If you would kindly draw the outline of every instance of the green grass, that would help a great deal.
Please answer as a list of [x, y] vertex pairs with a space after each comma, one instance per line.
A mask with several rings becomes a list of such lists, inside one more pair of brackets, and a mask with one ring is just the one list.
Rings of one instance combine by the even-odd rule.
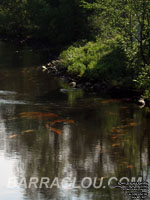
[[85, 79], [90, 80], [98, 81], [100, 82], [104, 80], [108, 82], [108, 84], [113, 85], [117, 85], [124, 84], [125, 79], [127, 75], [128, 71], [126, 67], [126, 57], [124, 52], [121, 46], [121, 41], [119, 37], [114, 38], [116, 39], [112, 39], [105, 41], [103, 41], [99, 39], [98, 38], [96, 42], [87, 42], [85, 45], [81, 46], [71, 46], [60, 54], [60, 58], [61, 66], [67, 68], [68, 73], [74, 74], [75, 76], [87, 78]]

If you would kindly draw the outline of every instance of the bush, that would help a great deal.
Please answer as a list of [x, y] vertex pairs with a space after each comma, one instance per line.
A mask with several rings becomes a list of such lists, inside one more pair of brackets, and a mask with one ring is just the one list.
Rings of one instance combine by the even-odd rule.
[[60, 54], [60, 60], [62, 67], [63, 67], [67, 68], [68, 72], [77, 76], [86, 78], [89, 80], [91, 79], [97, 81], [102, 81], [104, 80], [112, 84], [114, 83], [119, 85], [124, 83], [122, 82], [125, 81], [125, 77], [127, 76], [126, 61], [126, 57], [124, 52], [121, 46], [121, 43], [119, 37], [114, 38], [116, 39], [106, 40], [108, 41], [103, 41], [99, 39], [98, 38], [96, 42], [88, 42], [83, 46], [72, 46], [67, 49]]
[[137, 89], [138, 87], [143, 93], [143, 98], [148, 99], [150, 99], [150, 65], [148, 65], [144, 66], [141, 70], [141, 71], [138, 76], [136, 81], [137, 85]]

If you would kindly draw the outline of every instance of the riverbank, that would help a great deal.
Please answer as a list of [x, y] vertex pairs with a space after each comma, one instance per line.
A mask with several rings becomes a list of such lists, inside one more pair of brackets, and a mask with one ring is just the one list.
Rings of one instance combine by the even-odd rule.
[[137, 90], [134, 88], [122, 86], [123, 87], [116, 87], [108, 85], [107, 82], [101, 81], [98, 82], [93, 79], [92, 81], [87, 79], [83, 77], [79, 77], [72, 74], [67, 71], [67, 69], [62, 67], [61, 65], [61, 61], [58, 59], [54, 60], [53, 60], [45, 65], [42, 66], [42, 69], [43, 73], [47, 73], [52, 75], [61, 79], [65, 82], [71, 87], [73, 88], [82, 89], [86, 92], [90, 93], [94, 92], [95, 93], [99, 93], [107, 95], [109, 94], [112, 98], [128, 98], [133, 102], [138, 103], [138, 100], [141, 96], [141, 92]]
[[62, 51], [57, 58], [58, 59], [53, 60], [43, 67], [43, 71], [47, 71], [49, 73], [53, 74], [67, 82], [71, 87], [78, 88], [82, 88], [84, 91], [111, 94], [112, 96], [129, 97], [138, 100], [142, 94], [140, 90], [137, 89], [133, 80], [134, 73], [131, 67], [128, 67], [127, 62], [128, 64], [128, 59], [124, 50], [122, 47], [123, 45], [120, 36], [116, 36], [115, 38], [102, 41], [100, 38], [95, 41], [87, 42], [81, 45], [81, 43], [77, 43]]
[[[11, 2], [1, 3], [0, 8], [0, 18], [1, 22], [0, 29], [0, 38], [7, 38], [14, 41], [19, 41], [19, 45], [27, 45], [31, 46], [35, 49], [43, 49], [47, 48], [50, 55], [47, 62], [58, 57], [61, 62], [61, 68], [57, 70], [57, 74], [64, 70], [69, 79], [68, 83], [74, 87], [81, 87], [85, 90], [92, 91], [98, 91], [116, 89], [121, 91], [136, 90], [141, 91], [142, 98], [149, 100], [150, 98], [150, 63], [149, 54], [150, 50], [149, 33], [149, 16], [145, 15], [145, 13], [150, 13], [148, 4], [141, 5], [141, 0], [134, 5], [143, 8], [135, 12], [134, 6], [129, 2], [125, 5], [119, 2], [114, 2], [111, 4], [107, 2], [101, 3], [103, 2], [88, 3], [87, 1], [73, 1], [72, 3], [64, 1], [55, 4], [54, 2], [44, 0], [40, 1], [31, 1]], [[127, 16], [123, 16], [125, 12]]]
[[[137, 103], [139, 98], [140, 98], [142, 93], [133, 87], [130, 87], [126, 84], [117, 85], [117, 84], [112, 85], [108, 79], [103, 76], [102, 79], [98, 78], [99, 79], [93, 77], [87, 76], [77, 76], [79, 75], [68, 70], [68, 67], [63, 66], [63, 61], [60, 53], [56, 50], [57, 48], [55, 50], [51, 51], [52, 46], [51, 48], [48, 44], [46, 46], [42, 41], [36, 42], [36, 40], [29, 40], [25, 41], [19, 40], [19, 38], [15, 40], [11, 40], [10, 38], [8, 39], [3, 39], [3, 41], [10, 42], [21, 45], [22, 46], [26, 45], [29, 46], [34, 49], [43, 49], [47, 48], [50, 53], [49, 60], [53, 60], [41, 68], [43, 68], [42, 70], [48, 73], [52, 74], [57, 77], [64, 80], [70, 87], [76, 88], [80, 88], [87, 92], [103, 93], [105, 95], [111, 95], [111, 97], [118, 98], [130, 98], [132, 102], [133, 101]], [[82, 58], [82, 55], [78, 55], [81, 56]]]

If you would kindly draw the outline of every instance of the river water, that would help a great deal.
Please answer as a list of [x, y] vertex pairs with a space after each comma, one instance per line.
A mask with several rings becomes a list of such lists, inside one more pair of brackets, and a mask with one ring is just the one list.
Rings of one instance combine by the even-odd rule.
[[[46, 50], [34, 50], [28, 47], [17, 46], [13, 44], [7, 44], [0, 41], [0, 199], [3, 200], [101, 200], [126, 200], [130, 199], [131, 192], [133, 198], [133, 190], [129, 192], [129, 187], [123, 188], [123, 184], [119, 187], [113, 188], [111, 186], [117, 186], [118, 180], [125, 181], [134, 181], [141, 177], [143, 186], [146, 182], [150, 180], [150, 116], [148, 108], [141, 108], [127, 99], [113, 99], [104, 97], [100, 94], [90, 93], [86, 93], [79, 89], [72, 89], [64, 82], [41, 70], [41, 66], [48, 61], [49, 52]], [[132, 187], [135, 187], [132, 182]]]

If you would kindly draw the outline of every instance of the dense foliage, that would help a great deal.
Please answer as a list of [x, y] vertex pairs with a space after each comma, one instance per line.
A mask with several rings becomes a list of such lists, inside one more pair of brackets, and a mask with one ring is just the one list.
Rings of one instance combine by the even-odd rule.
[[60, 60], [63, 67], [67, 68], [69, 73], [73, 74], [77, 76], [82, 77], [86, 80], [99, 82], [101, 83], [104, 82], [112, 86], [116, 86], [114, 85], [120, 86], [124, 84], [127, 80], [124, 78], [128, 72], [128, 70], [126, 67], [126, 56], [122, 47], [120, 38], [117, 37], [113, 40], [111, 39], [104, 42], [98, 38], [96, 42], [89, 42], [82, 46], [70, 46], [67, 50], [62, 52], [60, 56]]
[[[83, 47], [78, 49], [74, 47], [74, 53], [79, 55], [74, 55], [74, 59], [71, 64], [68, 61], [68, 70], [76, 71], [74, 70], [81, 69], [80, 76], [85, 72], [90, 71], [90, 78], [93, 74], [92, 71], [96, 72], [94, 76], [100, 80], [105, 77], [107, 80], [108, 76], [115, 83], [119, 84], [118, 79], [123, 80], [120, 82], [124, 83], [124, 81], [128, 80], [128, 85], [131, 85], [136, 88], [140, 89], [146, 99], [150, 97], [150, 5], [149, 1], [133, 0], [128, 0], [124, 1], [118, 0], [96, 0], [91, 3], [90, 1], [82, 0], [81, 6], [86, 10], [90, 10], [91, 14], [88, 18], [91, 29], [91, 34], [93, 34], [93, 38], [101, 38], [96, 40], [92, 47], [88, 43]], [[80, 50], [86, 48], [90, 49], [89, 50], [84, 61], [77, 62], [77, 56], [81, 58], [78, 60], [82, 60], [83, 54]], [[63, 59], [67, 62], [70, 54], [73, 54], [73, 49], [67, 49], [66, 54]], [[117, 47], [110, 45], [115, 42], [116, 35], [120, 36], [121, 43], [116, 42]], [[91, 57], [91, 50], [93, 54], [92, 59], [89, 63], [89, 57]], [[108, 46], [110, 47], [111, 53], [106, 51]], [[96, 46], [98, 46], [100, 50], [96, 51]], [[102, 54], [100, 49], [103, 49], [103, 52], [107, 52]], [[86, 67], [84, 63], [88, 63]], [[101, 41], [100, 43], [97, 41]], [[117, 50], [120, 49], [121, 51]]]
[[[54, 0], [1, 0], [0, 5], [0, 33], [2, 37], [22, 38], [26, 41], [32, 39], [40, 41], [46, 41], [55, 46], [59, 46], [60, 45], [64, 47], [78, 41], [78, 45], [71, 46], [65, 51], [61, 53], [60, 58], [63, 66], [68, 67], [68, 71], [77, 75], [82, 76], [99, 81], [104, 78], [119, 85], [120, 83], [119, 79], [123, 83], [128, 80], [129, 85], [132, 85], [142, 91], [144, 96], [145, 97], [150, 98], [150, 5], [149, 1], [133, 0]], [[118, 43], [118, 38], [120, 38]]]
[[0, 5], [0, 33], [2, 36], [22, 38], [26, 40], [31, 39], [46, 41], [53, 45], [57, 45], [60, 44], [65, 45], [83, 37], [86, 31], [86, 21], [85, 12], [79, 5], [79, 0], [71, 0], [73, 1], [67, 0], [27, 0], [1, 0]]

